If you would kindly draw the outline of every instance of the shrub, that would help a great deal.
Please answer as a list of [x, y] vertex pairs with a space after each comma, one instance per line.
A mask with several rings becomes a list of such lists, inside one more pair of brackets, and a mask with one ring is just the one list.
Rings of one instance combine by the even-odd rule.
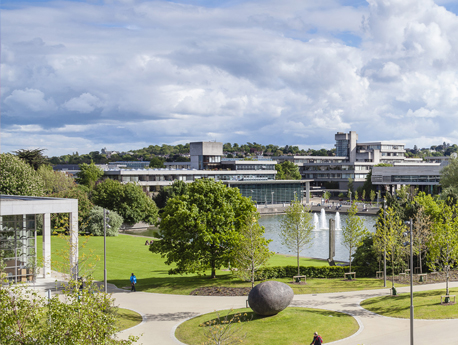
[[[89, 217], [87, 229], [88, 232], [96, 236], [104, 236], [103, 217], [103, 208], [98, 206], [94, 206], [90, 212]], [[123, 218], [119, 214], [114, 211], [110, 211], [108, 216], [109, 220], [107, 223], [110, 227], [107, 226], [106, 233], [107, 236], [117, 236], [119, 232], [119, 229], [123, 222]]]
[[[305, 275], [309, 278], [344, 278], [344, 273], [348, 272], [348, 266], [318, 266], [320, 267], [312, 266], [300, 266], [300, 271], [301, 275]], [[297, 275], [297, 266], [273, 266], [271, 267], [264, 267], [258, 270], [256, 276], [256, 280], [283, 278], [291, 277]], [[357, 277], [370, 277], [375, 275], [375, 272], [371, 272], [371, 270], [356, 266], [352, 266], [352, 270], [357, 273]]]

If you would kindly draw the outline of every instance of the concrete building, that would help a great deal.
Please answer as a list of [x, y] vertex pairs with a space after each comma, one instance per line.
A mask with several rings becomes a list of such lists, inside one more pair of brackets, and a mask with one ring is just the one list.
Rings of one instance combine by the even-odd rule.
[[223, 144], [219, 142], [190, 142], [191, 169], [204, 170], [218, 168], [220, 164], [223, 153]]
[[35, 281], [37, 270], [37, 215], [43, 215], [43, 266], [42, 271], [43, 277], [51, 277], [51, 224], [50, 217], [51, 213], [69, 213], [70, 253], [70, 265], [72, 272], [77, 273], [78, 257], [78, 199], [68, 199], [22, 196], [0, 195], [0, 252], [6, 265], [5, 271], [9, 280], [14, 282]]
[[274, 157], [277, 161], [282, 162], [288, 160], [298, 165], [303, 179], [312, 180], [312, 186], [321, 186], [328, 189], [341, 190], [346, 190], [348, 187], [348, 179], [351, 178], [354, 182], [354, 188], [362, 186], [373, 166], [382, 163], [386, 163], [395, 165], [400, 164], [421, 164], [422, 159], [410, 159], [405, 157], [405, 148], [403, 143], [384, 141], [369, 142], [359, 143], [357, 133], [353, 131], [347, 133], [338, 132], [335, 136], [336, 156], [286, 156]]

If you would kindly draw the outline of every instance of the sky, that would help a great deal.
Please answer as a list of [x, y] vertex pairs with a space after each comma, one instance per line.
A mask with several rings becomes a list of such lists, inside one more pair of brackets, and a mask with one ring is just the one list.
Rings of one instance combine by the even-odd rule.
[[160, 1], [122, 0], [1, 0], [0, 152], [9, 152], [20, 149], [44, 148], [47, 156], [89, 152], [103, 149], [124, 151], [155, 145], [207, 141], [293, 145], [303, 148], [333, 148], [335, 132], [357, 131], [360, 142], [385, 140], [403, 142], [409, 147], [427, 147], [445, 142], [458, 144], [458, 0], [190, 0]]

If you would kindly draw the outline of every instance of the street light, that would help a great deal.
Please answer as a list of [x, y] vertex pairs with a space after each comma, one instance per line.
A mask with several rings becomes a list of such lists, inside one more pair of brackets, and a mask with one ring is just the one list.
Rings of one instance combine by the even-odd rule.
[[[384, 240], [384, 287], [386, 287], [386, 237]], [[386, 199], [384, 199], [384, 227], [386, 230]], [[386, 236], [386, 232], [384, 235]]]
[[108, 224], [107, 223], [110, 219], [108, 218], [109, 210], [103, 209], [103, 214], [104, 234], [104, 292], [107, 293], [107, 277], [106, 258], [106, 227], [110, 228], [112, 227]]
[[414, 317], [413, 293], [413, 231], [412, 226], [413, 228], [413, 222], [411, 217], [410, 220], [405, 222], [406, 225], [410, 225], [410, 231], [405, 233], [404, 232], [404, 236], [408, 236], [410, 233], [410, 242], [404, 242], [403, 245], [406, 246], [410, 244], [410, 344], [413, 345], [414, 343], [413, 323]]
[[353, 192], [349, 191], [350, 199], [350, 207], [352, 203], [351, 198], [352, 193]]

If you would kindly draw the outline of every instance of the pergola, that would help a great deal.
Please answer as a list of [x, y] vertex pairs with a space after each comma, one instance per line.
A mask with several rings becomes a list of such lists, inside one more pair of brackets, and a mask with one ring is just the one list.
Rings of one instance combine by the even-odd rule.
[[4, 259], [7, 266], [5, 270], [14, 281], [25, 281], [35, 279], [34, 272], [31, 273], [30, 263], [34, 256], [36, 263], [36, 215], [43, 215], [43, 277], [51, 277], [51, 213], [69, 213], [70, 251], [70, 265], [72, 273], [77, 273], [78, 255], [78, 199], [72, 199], [24, 196], [20, 196], [0, 195], [0, 251], [6, 252]]

